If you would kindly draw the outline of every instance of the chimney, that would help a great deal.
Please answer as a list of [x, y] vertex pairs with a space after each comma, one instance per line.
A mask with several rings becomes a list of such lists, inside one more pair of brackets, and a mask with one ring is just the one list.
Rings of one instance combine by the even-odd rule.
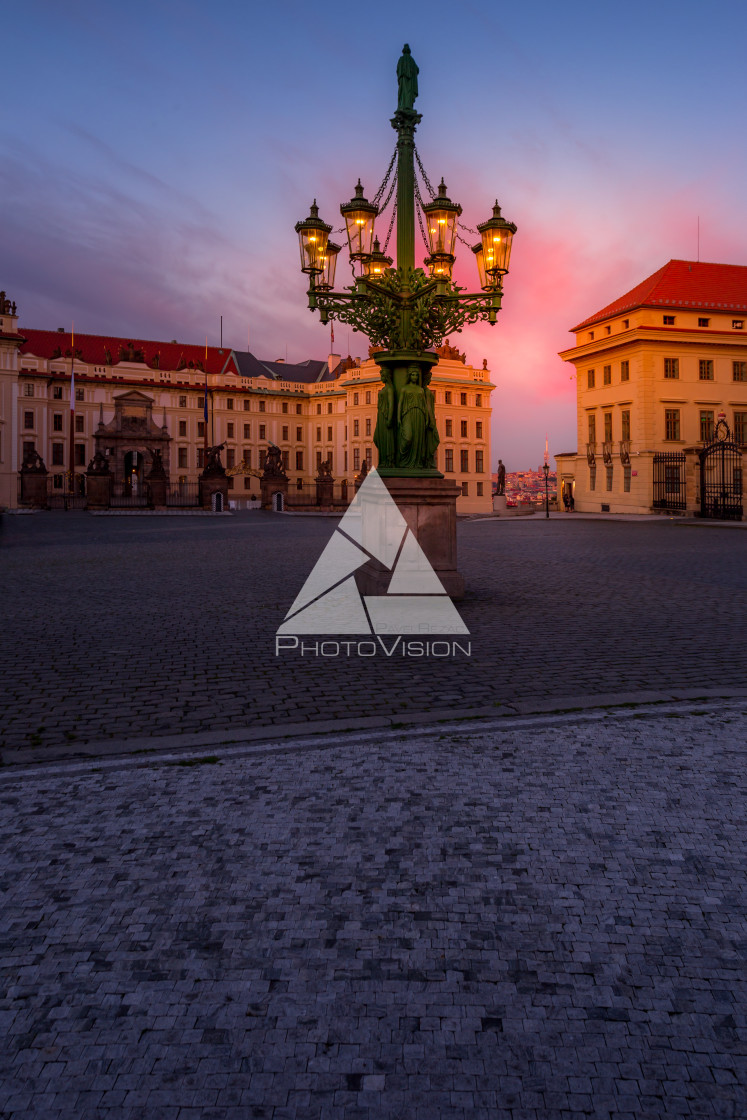
[[332, 373], [339, 365], [341, 361], [341, 355], [335, 354], [329, 354], [327, 360], [330, 373]]

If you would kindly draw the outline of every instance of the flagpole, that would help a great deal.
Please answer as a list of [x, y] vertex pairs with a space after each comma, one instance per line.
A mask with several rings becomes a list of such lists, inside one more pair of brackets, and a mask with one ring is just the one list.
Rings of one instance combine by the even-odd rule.
[[71, 370], [70, 393], [70, 409], [69, 432], [70, 439], [69, 458], [70, 484], [70, 493], [74, 495], [75, 473], [75, 397], [74, 374], [74, 323], [73, 321], [71, 335]]
[[203, 471], [207, 465], [208, 439], [208, 380], [207, 361], [208, 355], [207, 338], [206, 336], [205, 355], [205, 384], [204, 407], [204, 426]]

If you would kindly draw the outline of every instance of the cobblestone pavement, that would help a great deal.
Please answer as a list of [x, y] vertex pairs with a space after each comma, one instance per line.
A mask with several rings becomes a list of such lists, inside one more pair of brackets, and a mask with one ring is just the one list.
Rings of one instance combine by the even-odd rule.
[[733, 528], [658, 521], [654, 523], [550, 519], [484, 520], [459, 524], [459, 558], [469, 591], [459, 610], [471, 632], [472, 656], [435, 660], [395, 657], [322, 659], [291, 653], [275, 658], [274, 633], [333, 531], [335, 519], [252, 513], [217, 519], [108, 517], [61, 513], [6, 517], [0, 533], [4, 685], [0, 699], [0, 757], [14, 761], [13, 750], [77, 749], [84, 743], [240, 728], [361, 720], [375, 712], [393, 721], [538, 703], [574, 706], [578, 697], [647, 693], [689, 695], [747, 688], [747, 533]]
[[328, 745], [219, 750], [217, 756], [4, 768], [1, 772], [0, 981], [0, 1118], [57, 1120], [245, 1120], [249, 1118], [484, 1118], [488, 1120], [742, 1118], [747, 1115], [747, 967], [746, 701], [693, 711], [694, 704], [551, 720], [494, 720], [492, 725], [340, 737]]

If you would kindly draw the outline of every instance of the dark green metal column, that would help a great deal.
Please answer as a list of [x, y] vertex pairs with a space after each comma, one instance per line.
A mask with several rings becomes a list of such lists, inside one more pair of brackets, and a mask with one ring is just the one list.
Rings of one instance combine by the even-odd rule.
[[391, 122], [398, 133], [397, 234], [397, 267], [406, 270], [415, 267], [415, 184], [414, 161], [414, 135], [417, 125], [422, 118], [416, 111], [407, 109], [398, 111]]

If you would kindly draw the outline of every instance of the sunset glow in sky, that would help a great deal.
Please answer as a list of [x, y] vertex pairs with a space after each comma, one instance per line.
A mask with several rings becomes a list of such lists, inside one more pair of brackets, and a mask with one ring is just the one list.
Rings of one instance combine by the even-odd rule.
[[[473, 326], [450, 339], [479, 367], [485, 357], [498, 388], [493, 395], [493, 468], [500, 454], [510, 470], [539, 465], [548, 431], [551, 452], [575, 449], [575, 383], [556, 353], [570, 344], [569, 329], [673, 258], [696, 259], [700, 216], [700, 259], [747, 265], [747, 157], [740, 120], [747, 96], [744, 50], [747, 10], [743, 3], [633, 2], [623, 5], [535, 2], [509, 8], [483, 3], [275, 3], [177, 0], [25, 2], [4, 15], [5, 111], [2, 124], [2, 286], [18, 304], [21, 327], [75, 326], [82, 332], [217, 344], [222, 313], [225, 344], [271, 359], [326, 358], [330, 333], [307, 308], [294, 227], [316, 196], [323, 218], [340, 227], [339, 204], [350, 198], [359, 175], [370, 198], [383, 176], [396, 142], [389, 120], [397, 104], [396, 63], [405, 40], [420, 68], [418, 150], [434, 185], [443, 176], [469, 227], [488, 218], [495, 198], [518, 228], [498, 326]], [[367, 340], [338, 325], [335, 350], [365, 356]], [[475, 259], [462, 245], [454, 279], [476, 291]], [[341, 257], [337, 285], [349, 275]]]

